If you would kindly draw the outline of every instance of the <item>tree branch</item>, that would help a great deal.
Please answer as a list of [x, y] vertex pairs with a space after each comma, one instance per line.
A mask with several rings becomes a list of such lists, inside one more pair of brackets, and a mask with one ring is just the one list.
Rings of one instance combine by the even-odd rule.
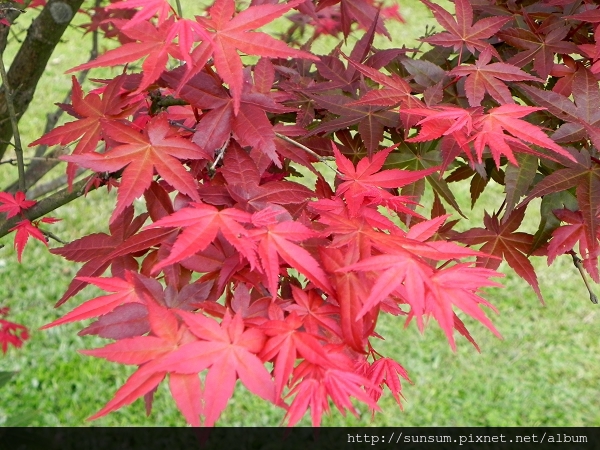
[[19, 129], [13, 102], [13, 97], [14, 93], [10, 86], [4, 63], [4, 55], [3, 51], [0, 55], [0, 75], [3, 84], [3, 88], [8, 114], [10, 118], [11, 130], [14, 137], [14, 145], [18, 169], [18, 187], [21, 192], [25, 192], [25, 173], [23, 155], [23, 151]]
[[[84, 0], [50, 0], [29, 28], [26, 39], [21, 45], [18, 52], [13, 61], [8, 72], [8, 83], [14, 90], [14, 109], [17, 120], [23, 115], [32, 99], [39, 80], [43, 74], [52, 53], [76, 12], [80, 7]], [[1, 92], [0, 97], [0, 158], [3, 157], [13, 133], [10, 121], [5, 92]], [[70, 15], [56, 13], [57, 9], [63, 11], [71, 11]], [[61, 5], [57, 8], [57, 4]]]
[[[23, 215], [27, 219], [31, 221], [38, 219], [66, 204], [84, 195], [89, 179], [85, 178], [75, 183], [70, 191], [66, 188], [61, 190], [37, 203], [32, 207], [26, 210]], [[0, 237], [7, 235], [10, 229], [14, 227], [19, 221], [24, 219], [20, 216], [15, 216], [10, 219], [0, 222]], [[91, 186], [89, 190], [94, 190], [95, 186]]]

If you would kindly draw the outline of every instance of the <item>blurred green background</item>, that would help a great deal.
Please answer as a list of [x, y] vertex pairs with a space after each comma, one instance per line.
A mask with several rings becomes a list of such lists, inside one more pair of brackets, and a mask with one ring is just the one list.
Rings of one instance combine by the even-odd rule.
[[[377, 331], [387, 339], [378, 344], [377, 351], [397, 360], [407, 369], [414, 384], [404, 383], [404, 411], [400, 410], [389, 394], [380, 401], [382, 411], [372, 419], [369, 411], [359, 404], [360, 417], [343, 417], [336, 411], [322, 421], [324, 426], [600, 426], [598, 387], [600, 345], [596, 334], [600, 318], [597, 306], [591, 304], [582, 282], [569, 257], [565, 255], [549, 268], [541, 257], [534, 261], [546, 306], [541, 305], [528, 285], [503, 264], [500, 269], [506, 273], [505, 289], [489, 289], [486, 296], [500, 311], [499, 315], [490, 312], [493, 321], [505, 339], [499, 340], [481, 326], [470, 321], [465, 321], [482, 350], [480, 355], [464, 338], [458, 337], [458, 351], [453, 354], [437, 324], [432, 322], [422, 336], [412, 323], [406, 329], [402, 318], [382, 317]], [[40, 242], [31, 243], [24, 252], [23, 264], [17, 264], [11, 235], [0, 239], [5, 248], [0, 249], [0, 305], [12, 307], [11, 319], [28, 326], [33, 334], [23, 347], [0, 357], [0, 371], [20, 371], [0, 391], [0, 425], [9, 417], [31, 411], [35, 413], [31, 426], [183, 426], [185, 422], [175, 406], [166, 386], [161, 385], [157, 393], [152, 415], [146, 418], [143, 402], [139, 401], [92, 423], [84, 420], [100, 409], [135, 369], [80, 355], [76, 350], [106, 345], [107, 341], [93, 337], [77, 337], [82, 324], [71, 324], [44, 331], [36, 330], [101, 292], [90, 287], [56, 311], [53, 307], [80, 266], [52, 256]], [[72, 84], [63, 71], [87, 60], [89, 36], [73, 26], [52, 57], [34, 100], [21, 124], [25, 143], [31, 142], [43, 132], [46, 113], [53, 111], [53, 103], [61, 101]], [[105, 231], [115, 198], [101, 191], [92, 193], [53, 213], [63, 221], [52, 226], [52, 231], [67, 242], [96, 231]], [[222, 426], [275, 426], [281, 423], [284, 411], [250, 395], [238, 383], [238, 389], [218, 423]], [[400, 1], [400, 10], [408, 24], [392, 27], [393, 43], [377, 41], [376, 45], [413, 46], [427, 25], [435, 25], [431, 15], [419, 1]], [[502, 188], [492, 182], [468, 216], [480, 224], [484, 208], [491, 212], [501, 204]], [[539, 220], [535, 213], [540, 203], [534, 203], [522, 229], [533, 233]], [[0, 169], [0, 186], [5, 186], [14, 173], [14, 168], [3, 165]], [[470, 211], [468, 187], [464, 187], [457, 196], [463, 211]], [[23, 36], [28, 18], [23, 18], [15, 29], [17, 36]], [[119, 69], [92, 72], [94, 77], [113, 76]], [[184, 2], [184, 12], [198, 13], [193, 1]], [[308, 414], [300, 424], [310, 425]], [[6, 59], [10, 61], [12, 47], [7, 50]]]

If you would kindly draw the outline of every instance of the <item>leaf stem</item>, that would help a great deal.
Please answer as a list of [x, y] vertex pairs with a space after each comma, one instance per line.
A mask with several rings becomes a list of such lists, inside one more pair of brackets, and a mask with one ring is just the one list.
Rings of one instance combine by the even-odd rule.
[[585, 275], [584, 269], [582, 263], [582, 261], [572, 249], [568, 253], [572, 256], [573, 262], [575, 266], [579, 271], [586, 287], [589, 293], [590, 299], [593, 304], [598, 304], [598, 299], [593, 292]]
[[178, 16], [181, 18], [183, 17], [182, 7], [180, 1], [181, 0], [175, 0], [176, 2], [176, 7]]
[[337, 175], [341, 175], [336, 169], [328, 165], [326, 161], [334, 161], [335, 159], [331, 157], [324, 157], [319, 155], [315, 152], [306, 146], [286, 136], [279, 133], [275, 133], [276, 136], [285, 141], [303, 150], [315, 158], [320, 162], [324, 163], [326, 165], [331, 169], [334, 170]]
[[67, 245], [67, 242], [64, 241], [57, 237], [56, 235], [49, 231], [42, 229], [39, 226], [38, 228], [42, 233], [42, 234], [48, 238], [54, 239], [56, 241], [64, 245]]

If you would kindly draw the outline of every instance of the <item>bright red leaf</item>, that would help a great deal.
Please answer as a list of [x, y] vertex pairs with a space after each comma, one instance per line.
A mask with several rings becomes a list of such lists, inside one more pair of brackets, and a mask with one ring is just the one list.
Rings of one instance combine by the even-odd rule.
[[131, 127], [117, 122], [106, 124], [105, 133], [115, 140], [123, 143], [102, 154], [94, 153], [89, 154], [65, 156], [61, 158], [99, 172], [105, 171], [114, 172], [125, 167], [118, 192], [117, 205], [112, 215], [111, 222], [115, 220], [121, 212], [147, 190], [153, 180], [154, 170], [170, 185], [195, 200], [199, 200], [196, 183], [192, 176], [182, 166], [177, 158], [187, 160], [210, 159], [211, 157], [198, 146], [178, 136], [169, 136], [171, 129], [165, 115], [159, 115], [149, 123], [143, 134]]

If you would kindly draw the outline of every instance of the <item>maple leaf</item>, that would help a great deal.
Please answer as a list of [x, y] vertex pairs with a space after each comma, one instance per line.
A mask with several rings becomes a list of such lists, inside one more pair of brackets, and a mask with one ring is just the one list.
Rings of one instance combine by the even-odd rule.
[[[488, 302], [474, 293], [483, 286], [501, 286], [488, 278], [502, 275], [491, 269], [470, 267], [466, 264], [457, 264], [445, 269], [435, 269], [424, 264], [408, 253], [395, 250], [391, 253], [374, 256], [337, 270], [338, 272], [357, 271], [373, 271], [380, 274], [356, 317], [360, 318], [385, 299], [388, 295], [395, 293], [411, 306], [408, 319], [416, 317], [419, 329], [423, 330], [423, 315], [432, 314], [446, 334], [452, 349], [456, 349], [452, 332], [455, 327], [453, 304], [482, 323], [498, 336], [497, 332], [482, 310], [476, 306], [480, 303], [491, 307]], [[450, 258], [452, 253], [444, 254], [443, 250], [438, 252], [438, 258]]]
[[[375, 385], [381, 388], [385, 385], [389, 388], [399, 406], [402, 407], [401, 400], [402, 394], [401, 378], [403, 378], [412, 384], [407, 372], [399, 363], [390, 358], [383, 357], [376, 360], [369, 367], [367, 373], [367, 378]], [[382, 391], [375, 389], [370, 389], [368, 392], [376, 402], [380, 398]]]
[[104, 9], [108, 11], [116, 9], [126, 9], [141, 8], [135, 14], [133, 18], [121, 27], [121, 30], [126, 30], [146, 21], [158, 15], [158, 26], [165, 22], [169, 14], [173, 9], [167, 0], [123, 0], [106, 6]]
[[[553, 231], [551, 240], [548, 246], [548, 265], [552, 264], [556, 257], [571, 251], [579, 242], [579, 253], [583, 259], [583, 265], [594, 281], [600, 282], [600, 274], [598, 268], [598, 256], [600, 256], [600, 249], [597, 242], [598, 236], [595, 236], [592, 242], [588, 241], [588, 237], [590, 233], [581, 211], [571, 211], [567, 209], [553, 211], [554, 215], [560, 220], [569, 224], [559, 227]], [[600, 229], [598, 222], [598, 218], [596, 216], [595, 225], [595, 230]]]
[[0, 344], [3, 354], [7, 353], [9, 344], [13, 345], [16, 348], [20, 348], [23, 344], [23, 342], [29, 338], [29, 334], [28, 330], [25, 326], [6, 320], [5, 317], [9, 314], [10, 308], [6, 307], [0, 307]]
[[435, 18], [438, 22], [446, 31], [423, 39], [422, 40], [431, 44], [447, 47], [453, 47], [455, 51], [461, 51], [464, 45], [472, 54], [477, 50], [482, 51], [491, 46], [486, 40], [494, 35], [508, 22], [513, 19], [508, 17], [491, 17], [482, 19], [473, 25], [473, 9], [469, 0], [455, 0], [455, 15], [451, 14], [440, 6], [433, 3], [427, 0], [420, 0], [432, 11]]
[[137, 233], [147, 218], [146, 214], [139, 215], [134, 219], [132, 206], [125, 209], [121, 215], [109, 225], [110, 234], [102, 233], [95, 233], [76, 240], [60, 248], [50, 249], [51, 253], [61, 255], [67, 260], [86, 263], [79, 270], [63, 295], [56, 305], [58, 307], [86, 286], [85, 277], [97, 277], [103, 274], [106, 269], [112, 265], [113, 275], [124, 276], [125, 269], [137, 269], [138, 264], [131, 255], [159, 244], [171, 234], [173, 230], [147, 230]]
[[56, 128], [30, 144], [30, 146], [39, 145], [66, 145], [78, 139], [80, 140], [72, 153], [79, 154], [93, 152], [102, 136], [103, 125], [113, 120], [122, 119], [129, 115], [136, 106], [132, 99], [122, 93], [123, 86], [127, 78], [124, 74], [112, 79], [102, 90], [102, 96], [95, 92], [90, 93], [84, 96], [81, 86], [75, 76], [72, 77], [72, 105], [68, 111], [79, 119]]
[[585, 224], [584, 229], [586, 237], [588, 252], [594, 255], [600, 248], [596, 236], [600, 229], [597, 222], [598, 208], [600, 201], [600, 165], [591, 158], [587, 150], [583, 149], [579, 152], [573, 152], [576, 162], [567, 162], [567, 167], [553, 172], [537, 183], [523, 202], [524, 204], [535, 198], [557, 192], [561, 192], [575, 187], [577, 202]]
[[148, 21], [140, 21], [135, 27], [121, 28], [120, 32], [136, 42], [130, 42], [108, 51], [92, 61], [80, 65], [70, 69], [68, 73], [99, 67], [112, 67], [130, 63], [139, 59], [146, 58], [142, 64], [142, 77], [135, 93], [140, 93], [158, 79], [164, 70], [170, 55], [176, 58], [180, 56], [179, 48], [172, 42], [176, 36], [172, 31], [173, 27], [173, 20], [169, 19], [157, 27]]
[[[500, 158], [503, 153], [512, 164], [518, 165], [513, 153], [513, 149], [519, 151], [536, 155], [541, 157], [553, 159], [551, 155], [541, 153], [522, 143], [531, 143], [550, 150], [573, 161], [573, 156], [547, 136], [540, 128], [519, 118], [544, 108], [508, 104], [491, 109], [485, 114], [479, 116], [473, 123], [475, 136], [471, 137], [479, 163], [481, 163], [484, 150], [486, 146], [490, 149], [496, 166], [500, 168]], [[510, 135], [504, 134], [506, 130]]]
[[374, 411], [380, 409], [373, 399], [365, 392], [364, 388], [371, 389], [379, 389], [370, 380], [354, 372], [353, 362], [350, 358], [340, 352], [330, 348], [328, 353], [330, 364], [324, 367], [314, 364], [309, 361], [304, 361], [296, 367], [292, 380], [295, 385], [287, 396], [294, 398], [288, 409], [285, 417], [288, 421], [288, 426], [294, 426], [302, 417], [309, 407], [311, 411], [312, 426], [319, 426], [323, 412], [329, 412], [329, 399], [331, 399], [340, 412], [345, 415], [345, 411], [348, 410], [358, 417], [358, 412], [350, 400], [351, 396], [364, 403]]
[[249, 154], [234, 143], [227, 148], [224, 164], [220, 171], [227, 183], [226, 189], [231, 196], [242, 208], [254, 212], [265, 208], [271, 204], [278, 204], [282, 205], [289, 204], [305, 203], [314, 193], [304, 186], [294, 182], [282, 180], [278, 181], [272, 181], [261, 184], [261, 177], [257, 166]]
[[321, 11], [326, 8], [329, 8], [339, 3], [340, 7], [341, 29], [345, 37], [349, 37], [352, 21], [356, 20], [363, 28], [367, 29], [375, 24], [377, 32], [383, 34], [389, 38], [389, 34], [385, 28], [382, 20], [379, 16], [381, 11], [377, 8], [369, 0], [319, 0], [316, 11]]
[[[406, 142], [427, 142], [442, 138], [440, 145], [443, 161], [441, 167], [442, 173], [452, 163], [461, 150], [463, 150], [472, 166], [475, 162], [469, 144], [469, 137], [473, 131], [473, 119], [478, 116], [480, 110], [471, 108], [467, 109], [450, 106], [437, 106], [430, 108], [414, 108], [401, 111], [401, 114], [406, 114], [425, 117], [414, 124], [421, 127], [418, 134], [406, 140]], [[455, 200], [451, 204], [460, 212]], [[418, 155], [417, 161], [422, 161], [422, 155]]]
[[395, 128], [397, 125], [397, 116], [393, 113], [381, 107], [373, 106], [369, 104], [355, 105], [351, 105], [352, 99], [348, 97], [339, 95], [309, 95], [315, 102], [317, 106], [340, 117], [323, 122], [313, 129], [306, 135], [309, 136], [323, 132], [327, 133], [348, 127], [357, 124], [360, 136], [365, 144], [369, 155], [372, 155], [378, 147], [383, 138], [384, 128]]
[[359, 256], [359, 252], [349, 250], [345, 252], [334, 247], [320, 250], [320, 255], [325, 269], [330, 273], [334, 273], [332, 283], [335, 290], [335, 299], [339, 306], [341, 335], [347, 345], [356, 351], [364, 353], [367, 340], [374, 328], [378, 311], [361, 318], [359, 316], [364, 300], [369, 296], [369, 288], [371, 284], [362, 273], [347, 272], [341, 273], [336, 271], [357, 262]]
[[303, 320], [293, 311], [283, 320], [270, 320], [263, 324], [260, 328], [269, 338], [263, 347], [259, 356], [264, 361], [274, 361], [274, 367], [273, 371], [276, 389], [275, 396], [280, 397], [289, 380], [295, 365], [297, 358], [303, 358], [316, 364], [327, 366], [329, 362], [327, 354], [319, 341], [318, 336], [299, 330], [303, 325]]
[[[318, 82], [302, 88], [302, 92], [318, 92], [329, 91], [335, 89], [340, 89], [344, 92], [353, 94], [358, 87], [359, 76], [356, 69], [351, 63], [346, 67], [336, 56], [321, 56], [320, 61], [315, 62], [315, 66], [321, 76], [330, 81], [322, 82]], [[367, 31], [356, 44], [351, 51], [350, 56], [345, 58], [352, 61], [360, 62], [365, 60], [371, 50], [377, 27], [379, 20], [373, 20]], [[306, 2], [300, 9], [306, 8]]]
[[209, 155], [198, 146], [178, 136], [168, 137], [171, 130], [165, 114], [160, 114], [151, 120], [142, 134], [130, 126], [117, 122], [110, 122], [105, 125], [105, 133], [115, 140], [125, 144], [114, 147], [105, 153], [101, 154], [68, 155], [60, 158], [100, 172], [105, 171], [112, 172], [117, 171], [124, 167], [121, 183], [118, 190], [117, 205], [111, 217], [111, 222], [115, 220], [119, 214], [147, 189], [151, 184], [155, 169], [164, 180], [182, 193], [198, 201], [197, 185], [190, 173], [186, 171], [177, 158], [186, 159], [211, 159]]
[[600, 148], [600, 90], [596, 79], [589, 69], [579, 65], [574, 76], [572, 86], [572, 95], [574, 102], [567, 97], [556, 92], [542, 90], [535, 87], [524, 85], [518, 86], [527, 96], [537, 104], [543, 107], [559, 119], [565, 121], [552, 136], [555, 141], [560, 143], [575, 142], [589, 138], [596, 148]]
[[196, 374], [204, 370], [209, 369], [205, 379], [205, 386], [203, 395], [204, 403], [204, 426], [213, 426], [232, 395], [237, 378], [254, 394], [275, 404], [275, 387], [271, 377], [261, 361], [256, 355], [264, 345], [265, 335], [257, 328], [245, 328], [243, 319], [237, 314], [232, 316], [228, 311], [219, 325], [215, 320], [202, 315], [182, 311], [177, 313], [189, 329], [199, 340], [182, 345], [163, 359], [157, 369], [184, 374]]
[[563, 40], [571, 30], [571, 26], [560, 26], [560, 22], [547, 26], [541, 26], [536, 30], [532, 31], [522, 28], [511, 28], [503, 30], [497, 33], [497, 36], [504, 41], [514, 47], [524, 50], [509, 58], [507, 62], [516, 66], [522, 67], [533, 60], [533, 68], [541, 78], [546, 79], [552, 70], [554, 63], [555, 54], [567, 55], [577, 53], [577, 46], [572, 42]]
[[530, 75], [511, 64], [502, 63], [502, 62], [491, 63], [492, 52], [488, 46], [481, 53], [474, 65], [462, 65], [451, 70], [449, 75], [462, 76], [466, 76], [465, 89], [470, 106], [480, 106], [486, 92], [490, 95], [501, 105], [515, 103], [512, 95], [506, 85], [498, 80], [509, 81], [530, 81], [545, 82], [541, 79]]
[[[356, 168], [349, 159], [342, 155], [333, 143], [333, 149], [340, 174], [343, 182], [338, 186], [336, 196], [344, 195], [351, 216], [357, 215], [361, 205], [364, 204], [365, 198], [369, 198], [375, 202], [389, 194], [384, 189], [405, 186], [439, 170], [439, 166], [419, 171], [408, 171], [397, 169], [381, 170], [386, 159], [394, 147], [376, 153], [371, 160], [364, 158], [359, 162]], [[396, 209], [413, 215], [415, 213], [397, 202], [410, 199], [396, 197]]]
[[356, 62], [349, 58], [348, 63], [365, 76], [383, 86], [383, 89], [377, 90], [370, 90], [358, 100], [348, 104], [348, 106], [359, 105], [393, 106], [399, 104], [406, 108], [413, 108], [424, 107], [423, 103], [412, 94], [412, 89], [408, 83], [398, 75], [394, 73], [389, 77], [371, 67]]
[[336, 335], [341, 336], [341, 329], [335, 315], [339, 314], [340, 308], [337, 306], [325, 300], [313, 290], [305, 291], [295, 286], [292, 286], [293, 303], [283, 309], [288, 312], [295, 312], [302, 320], [302, 324], [306, 331], [314, 335], [322, 335], [326, 330]]
[[568, 97], [572, 94], [572, 89], [574, 78], [580, 63], [576, 63], [574, 59], [567, 55], [563, 55], [563, 64], [554, 64], [550, 74], [552, 76], [558, 78], [558, 80], [552, 89], [552, 91], [565, 96]]
[[249, 213], [233, 208], [227, 208], [220, 211], [213, 206], [199, 203], [191, 203], [188, 207], [180, 210], [169, 216], [162, 218], [147, 228], [181, 227], [185, 229], [178, 237], [168, 258], [159, 262], [152, 270], [156, 272], [169, 265], [178, 262], [207, 248], [216, 237], [219, 232], [250, 262], [252, 267], [256, 264], [255, 247], [253, 243], [247, 239], [248, 231], [241, 225], [252, 221]]
[[[168, 309], [157, 304], [152, 299], [144, 302], [148, 309], [148, 314], [152, 335], [124, 339], [99, 349], [79, 351], [86, 355], [102, 358], [123, 364], [139, 365], [140, 367], [115, 394], [113, 398], [99, 411], [87, 420], [95, 420], [113, 411], [129, 404], [154, 389], [166, 376], [166, 372], [158, 367], [171, 355], [175, 353], [186, 344], [192, 342], [196, 339], [188, 333], [186, 325], [179, 325], [176, 316]], [[200, 382], [197, 375], [189, 376], [176, 376], [170, 382], [171, 392], [178, 406], [188, 421], [195, 426], [200, 426], [201, 400], [202, 395]]]
[[93, 335], [97, 335], [104, 338], [118, 340], [131, 337], [144, 335], [150, 331], [147, 308], [142, 303], [127, 303], [118, 306], [111, 312], [103, 315], [90, 325], [78, 332], [78, 336]]
[[108, 278], [92, 277], [77, 277], [76, 279], [86, 284], [92, 284], [108, 292], [114, 292], [114, 294], [104, 295], [85, 302], [68, 313], [64, 316], [48, 324], [44, 325], [41, 329], [45, 329], [66, 323], [102, 316], [112, 311], [119, 306], [123, 304], [138, 303], [142, 303], [143, 300], [136, 288], [134, 276], [129, 271], [125, 273], [125, 278], [112, 277]]
[[9, 219], [21, 213], [25, 210], [35, 205], [38, 202], [34, 200], [26, 200], [25, 192], [17, 191], [14, 196], [9, 193], [5, 192], [0, 192], [0, 212], [6, 212], [7, 214], [6, 218]]
[[240, 109], [243, 80], [243, 66], [238, 51], [251, 55], [276, 58], [283, 58], [294, 57], [312, 60], [319, 60], [316, 56], [306, 52], [290, 48], [284, 43], [271, 37], [265, 33], [252, 31], [272, 21], [305, 1], [303, 0], [293, 0], [286, 4], [279, 4], [275, 5], [267, 4], [251, 6], [234, 16], [235, 8], [235, 0], [216, 0], [209, 11], [210, 19], [203, 17], [196, 17], [211, 44], [214, 62], [217, 72], [228, 85], [233, 98], [233, 111], [236, 116]]
[[269, 290], [274, 300], [276, 298], [278, 289], [280, 268], [279, 257], [292, 267], [305, 276], [318, 287], [328, 293], [332, 292], [331, 285], [326, 274], [318, 262], [308, 251], [295, 243], [317, 236], [316, 233], [300, 223], [287, 219], [278, 222], [276, 216], [281, 212], [272, 207], [266, 209], [253, 214], [252, 221], [257, 228], [249, 230], [248, 234], [257, 244], [257, 251], [261, 267], [267, 278]]
[[[209, 111], [202, 115], [192, 141], [212, 154], [216, 150], [222, 148], [228, 141], [232, 133], [241, 146], [249, 146], [257, 148], [266, 155], [281, 168], [281, 163], [276, 153], [275, 136], [272, 125], [265, 112], [281, 112], [290, 110], [279, 104], [267, 94], [244, 91], [240, 95], [237, 116], [234, 112], [234, 100], [214, 77], [204, 73], [199, 73], [189, 80], [180, 90], [180, 96], [194, 107]], [[172, 88], [182, 81], [183, 69], [178, 69], [162, 76], [163, 80]]]
[[527, 257], [532, 249], [533, 236], [527, 233], [516, 232], [522, 222], [526, 208], [520, 207], [513, 210], [511, 214], [500, 222], [497, 215], [489, 216], [486, 211], [484, 218], [485, 228], [473, 228], [465, 232], [457, 234], [453, 239], [468, 245], [484, 244], [479, 250], [484, 253], [501, 258], [477, 257], [477, 266], [497, 270], [503, 258], [513, 270], [531, 286], [542, 303], [544, 303], [539, 287], [535, 270]]
[[475, 267], [470, 267], [470, 264], [457, 264], [443, 269], [437, 269], [431, 278], [426, 300], [425, 312], [430, 312], [436, 319], [446, 334], [452, 349], [456, 352], [456, 347], [452, 332], [455, 327], [470, 340], [477, 347], [466, 330], [461, 330], [457, 325], [457, 321], [462, 324], [452, 309], [452, 304], [484, 325], [498, 337], [503, 338], [479, 306], [480, 304], [490, 308], [497, 313], [496, 309], [488, 302], [477, 294], [484, 287], [503, 287], [498, 283], [489, 279], [493, 277], [502, 277], [502, 274], [490, 269]]
[[52, 223], [58, 219], [48, 218], [43, 218], [37, 221], [33, 222], [26, 219], [20, 221], [12, 228], [7, 231], [16, 231], [14, 241], [14, 247], [17, 251], [17, 257], [19, 264], [21, 261], [23, 251], [28, 241], [29, 237], [36, 239], [43, 243], [47, 248], [48, 243], [46, 238], [42, 232], [37, 226], [39, 222]]

